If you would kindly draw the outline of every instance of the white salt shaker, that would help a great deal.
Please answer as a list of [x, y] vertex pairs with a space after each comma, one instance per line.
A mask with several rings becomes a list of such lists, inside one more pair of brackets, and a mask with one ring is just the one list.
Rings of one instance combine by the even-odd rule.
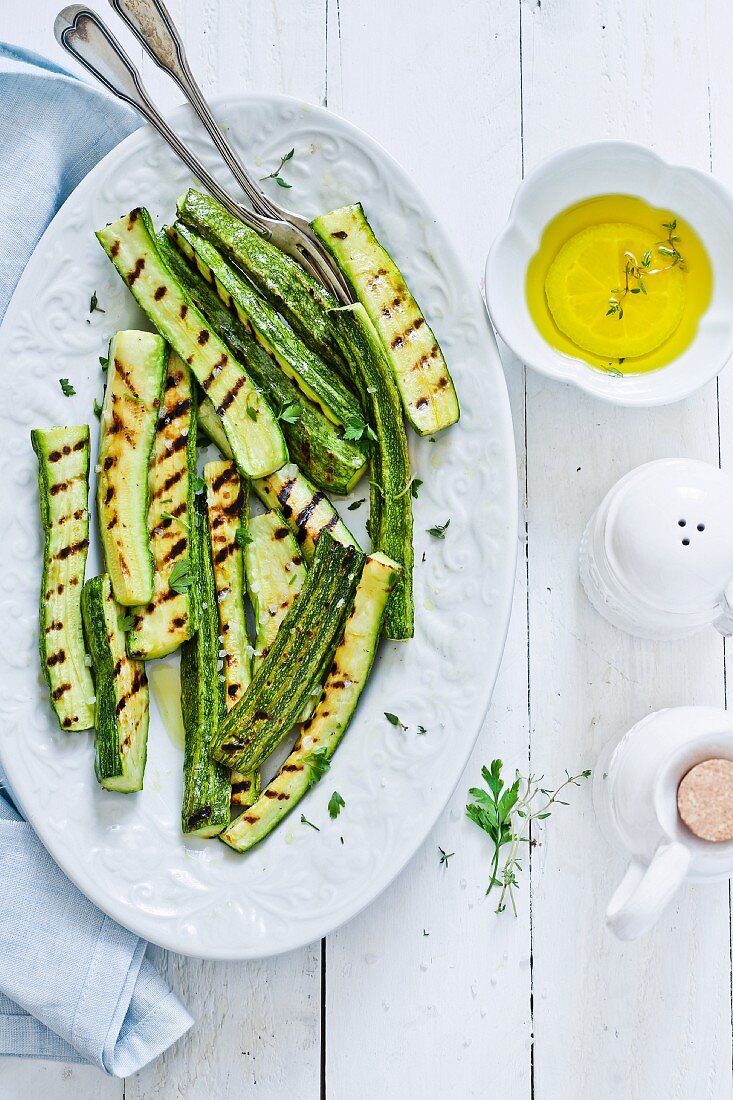
[[654, 712], [632, 728], [620, 741], [607, 746], [594, 769], [593, 786], [594, 807], [602, 829], [612, 843], [621, 845], [630, 855], [629, 865], [607, 908], [606, 923], [616, 936], [625, 940], [635, 939], [652, 927], [683, 881], [708, 882], [733, 876], [733, 714], [712, 707], [681, 707]]
[[733, 634], [733, 478], [710, 464], [688, 459], [665, 459], [644, 464], [623, 477], [608, 493], [586, 526], [580, 548], [580, 577], [586, 592], [595, 609], [615, 626], [640, 637], [662, 641], [685, 637], [713, 624], [723, 635]]

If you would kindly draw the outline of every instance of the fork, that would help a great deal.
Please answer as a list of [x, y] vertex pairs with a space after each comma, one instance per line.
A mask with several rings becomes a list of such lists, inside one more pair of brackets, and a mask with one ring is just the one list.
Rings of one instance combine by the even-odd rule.
[[[209, 192], [238, 220], [293, 258], [312, 276], [324, 285], [343, 305], [353, 301], [344, 280], [320, 245], [307, 222], [273, 204], [254, 183], [215, 121], [203, 96], [192, 78], [181, 43], [179, 61], [177, 32], [166, 30], [173, 25], [162, 3], [159, 10], [143, 0], [118, 0], [122, 16], [151, 55], [175, 80], [204, 124], [233, 174], [257, 209], [252, 211], [232, 197], [170, 127], [153, 103], [133, 62], [96, 12], [77, 4], [64, 8], [57, 17], [54, 26], [55, 40], [111, 93], [138, 111], [153, 127]], [[136, 15], [141, 20], [139, 33], [132, 21]]]

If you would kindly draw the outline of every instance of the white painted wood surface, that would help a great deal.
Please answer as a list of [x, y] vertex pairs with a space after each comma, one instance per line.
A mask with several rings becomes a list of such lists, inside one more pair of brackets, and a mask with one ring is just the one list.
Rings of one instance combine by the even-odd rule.
[[[730, 893], [725, 885], [683, 892], [649, 938], [622, 947], [602, 930], [604, 904], [624, 862], [600, 837], [586, 789], [537, 838], [517, 920], [484, 902], [488, 849], [463, 814], [466, 791], [492, 756], [555, 778], [567, 767], [591, 767], [602, 744], [649, 711], [672, 703], [725, 704], [725, 648], [712, 632], [689, 642], [659, 645], [632, 640], [611, 629], [590, 610], [577, 582], [576, 551], [584, 523], [603, 493], [619, 476], [646, 459], [682, 454], [733, 465], [733, 376], [730, 371], [685, 404], [649, 411], [614, 410], [530, 373], [505, 353], [526, 511], [526, 549], [520, 555], [513, 621], [494, 701], [469, 767], [437, 828], [399, 880], [363, 915], [322, 943], [276, 960], [252, 964], [210, 964], [157, 954], [161, 966], [199, 1021], [195, 1029], [154, 1065], [123, 1083], [80, 1067], [7, 1060], [0, 1062], [2, 1100], [87, 1100], [262, 1097], [301, 1100], [437, 1100], [443, 1096], [554, 1100], [722, 1100], [731, 1096]], [[225, 94], [247, 88], [285, 91], [330, 106], [373, 134], [411, 171], [449, 228], [476, 280], [523, 171], [557, 148], [593, 138], [621, 136], [646, 142], [671, 159], [712, 170], [733, 187], [733, 119], [729, 58], [733, 13], [722, 0], [394, 0], [389, 6], [358, 0], [170, 0], [205, 90]], [[59, 0], [26, 0], [0, 7], [0, 38], [61, 58], [50, 31]], [[172, 106], [180, 97], [146, 60], [145, 75], [160, 102]], [[438, 865], [438, 845], [455, 854], [447, 869]]]

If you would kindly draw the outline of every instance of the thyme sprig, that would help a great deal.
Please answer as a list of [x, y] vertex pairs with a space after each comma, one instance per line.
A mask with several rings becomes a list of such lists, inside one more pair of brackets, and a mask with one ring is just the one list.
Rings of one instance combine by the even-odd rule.
[[[657, 243], [643, 254], [640, 262], [632, 251], [625, 251], [624, 288], [616, 288], [612, 291], [606, 316], [617, 316], [620, 321], [624, 315], [623, 302], [628, 294], [647, 294], [646, 278], [665, 272], [676, 266], [682, 270], [686, 270], [685, 260], [677, 248], [679, 237], [676, 233], [677, 219], [661, 224], [668, 231], [666, 239]], [[656, 268], [651, 267], [654, 251], [670, 261]]]
[[280, 162], [276, 169], [268, 174], [260, 178], [260, 182], [269, 179], [274, 179], [278, 186], [285, 188], [290, 188], [293, 186], [281, 177], [280, 173], [284, 165], [290, 161], [294, 155], [296, 149], [292, 148], [291, 150], [280, 158]]
[[[568, 805], [560, 796], [569, 786], [580, 786], [580, 781], [590, 776], [590, 770], [584, 770], [572, 776], [566, 769], [564, 781], [554, 791], [541, 786], [543, 776], [523, 776], [517, 769], [512, 786], [506, 786], [501, 775], [503, 762], [495, 758], [490, 768], [482, 767], [482, 776], [488, 790], [476, 787], [470, 789], [469, 793], [474, 800], [466, 805], [466, 815], [488, 834], [494, 845], [490, 879], [486, 892], [486, 896], [495, 888], [501, 888], [496, 913], [503, 913], [509, 900], [515, 917], [517, 913], [515, 890], [519, 888], [517, 876], [522, 870], [521, 845], [533, 843], [529, 836], [531, 822], [548, 819], [554, 805]], [[500, 867], [502, 848], [508, 844], [506, 857]]]

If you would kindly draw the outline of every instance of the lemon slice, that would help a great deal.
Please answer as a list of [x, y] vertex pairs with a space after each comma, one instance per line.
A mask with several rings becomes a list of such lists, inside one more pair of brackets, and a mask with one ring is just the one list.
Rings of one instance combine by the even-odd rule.
[[[631, 252], [640, 264], [646, 251], [652, 251], [651, 269], [665, 267], [669, 261], [654, 249], [659, 240], [649, 230], [631, 223], [615, 222], [595, 225], [581, 231], [569, 239], [558, 252], [547, 273], [545, 287], [548, 306], [557, 327], [580, 349], [611, 359], [632, 358], [650, 353], [666, 341], [680, 324], [685, 304], [685, 273], [677, 266], [644, 277], [645, 293], [629, 293], [622, 296], [625, 285], [626, 252]], [[610, 300], [613, 296], [620, 301], [624, 313], [608, 314]], [[638, 289], [638, 280], [631, 278], [630, 290]]]

